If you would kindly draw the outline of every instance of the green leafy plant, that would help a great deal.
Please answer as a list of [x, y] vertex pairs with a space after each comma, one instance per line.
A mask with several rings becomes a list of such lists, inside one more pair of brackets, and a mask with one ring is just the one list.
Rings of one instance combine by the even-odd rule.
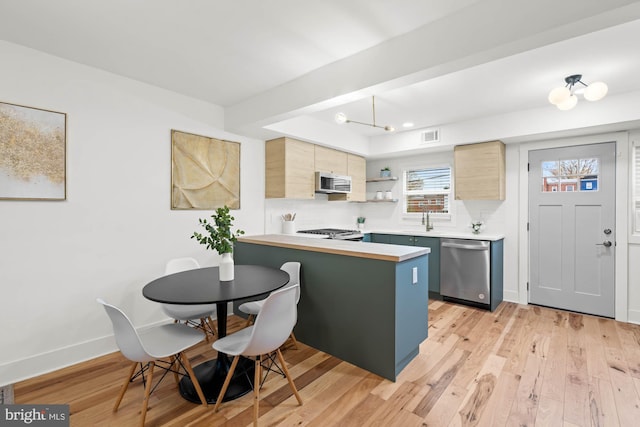
[[238, 229], [232, 233], [232, 221], [236, 219], [229, 214], [229, 207], [225, 206], [217, 209], [215, 213], [211, 215], [212, 221], [200, 218], [199, 223], [207, 232], [203, 234], [194, 232], [191, 238], [196, 240], [201, 244], [206, 245], [206, 249], [212, 249], [217, 251], [220, 255], [233, 252], [233, 245], [239, 235], [246, 234], [243, 230]]
[[390, 171], [390, 168], [389, 167], [385, 167], [380, 170], [382, 171]]
[[357, 219], [357, 223], [362, 224], [364, 224], [366, 219], [365, 217], [358, 217]]

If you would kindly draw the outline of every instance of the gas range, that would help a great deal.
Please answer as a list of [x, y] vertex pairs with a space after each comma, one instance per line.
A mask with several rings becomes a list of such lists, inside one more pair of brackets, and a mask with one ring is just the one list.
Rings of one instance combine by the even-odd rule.
[[331, 228], [321, 228], [323, 229], [301, 230], [296, 233], [308, 234], [317, 237], [340, 240], [350, 240], [359, 241], [363, 239], [363, 235], [360, 231], [356, 230], [343, 229]]

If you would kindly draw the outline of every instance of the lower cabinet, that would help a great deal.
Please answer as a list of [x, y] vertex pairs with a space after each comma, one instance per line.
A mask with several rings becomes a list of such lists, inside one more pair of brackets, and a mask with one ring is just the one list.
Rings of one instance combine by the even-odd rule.
[[428, 247], [431, 251], [428, 257], [429, 273], [429, 292], [431, 297], [439, 297], [440, 289], [440, 238], [434, 237], [398, 235], [372, 233], [370, 235], [370, 241], [374, 243], [382, 243], [423, 247]]
[[431, 297], [440, 297], [440, 239], [436, 237], [432, 237], [414, 236], [414, 246], [423, 247], [428, 247], [431, 251], [428, 257], [429, 271], [429, 292]]
[[[429, 293], [429, 297], [435, 299], [444, 299], [440, 293], [441, 277], [441, 239], [437, 237], [418, 236], [370, 233], [368, 242], [392, 244], [411, 246], [428, 247], [431, 251], [428, 257]], [[492, 312], [503, 301], [503, 239], [495, 241], [491, 241], [490, 270], [490, 303], [488, 306]]]

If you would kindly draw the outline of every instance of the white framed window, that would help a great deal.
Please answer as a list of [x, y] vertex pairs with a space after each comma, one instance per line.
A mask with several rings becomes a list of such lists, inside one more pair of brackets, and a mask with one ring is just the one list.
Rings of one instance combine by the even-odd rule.
[[404, 215], [421, 214], [424, 212], [428, 212], [448, 218], [451, 211], [450, 203], [452, 182], [451, 177], [451, 166], [446, 166], [415, 168], [410, 168], [403, 171], [403, 211]]

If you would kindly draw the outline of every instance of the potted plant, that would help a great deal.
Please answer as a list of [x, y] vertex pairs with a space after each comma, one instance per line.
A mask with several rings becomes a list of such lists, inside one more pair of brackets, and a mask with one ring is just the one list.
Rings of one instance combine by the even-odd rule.
[[222, 257], [219, 267], [219, 275], [221, 281], [226, 281], [233, 280], [233, 276], [234, 268], [232, 255], [233, 249], [233, 243], [236, 242], [238, 236], [245, 233], [239, 229], [232, 233], [232, 221], [236, 219], [229, 214], [229, 207], [225, 206], [217, 209], [215, 213], [211, 215], [212, 221], [200, 218], [199, 223], [207, 232], [203, 234], [194, 232], [191, 238], [196, 240], [201, 244], [206, 245], [206, 249], [216, 250]]
[[357, 221], [358, 229], [360, 230], [364, 229], [364, 225], [366, 218], [364, 217], [357, 217]]
[[483, 223], [482, 221], [476, 220], [471, 223], [471, 226], [473, 234], [479, 234], [481, 230]]
[[391, 172], [389, 167], [385, 167], [381, 169], [380, 174], [381, 177], [389, 177], [391, 176]]

